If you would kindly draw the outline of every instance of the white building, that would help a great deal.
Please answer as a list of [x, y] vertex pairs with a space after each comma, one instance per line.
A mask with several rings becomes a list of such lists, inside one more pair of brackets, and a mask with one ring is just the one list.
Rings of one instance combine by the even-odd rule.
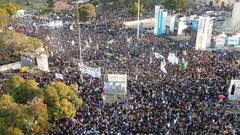
[[210, 17], [204, 17], [200, 16], [199, 18], [199, 22], [197, 35], [196, 44], [196, 50], [205, 50], [210, 47], [211, 43], [212, 36], [213, 22], [214, 21], [211, 21]]

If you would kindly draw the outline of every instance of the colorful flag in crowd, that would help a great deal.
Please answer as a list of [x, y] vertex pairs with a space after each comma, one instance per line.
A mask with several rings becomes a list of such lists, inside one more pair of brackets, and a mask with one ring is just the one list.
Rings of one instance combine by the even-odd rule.
[[160, 59], [158, 58], [163, 58], [164, 60], [164, 56], [163, 56], [158, 53], [154, 52], [155, 58]]
[[100, 78], [101, 76], [101, 69], [100, 68], [96, 68], [90, 67], [86, 65], [82, 64], [80, 64], [80, 71], [93, 77], [95, 77]]
[[181, 62], [181, 68], [182, 70], [186, 70], [188, 65], [188, 61], [187, 61], [183, 58]]
[[168, 61], [173, 64], [178, 64], [179, 61], [177, 57], [174, 53], [169, 53], [168, 57]]
[[166, 74], [167, 72], [165, 66], [166, 66], [166, 62], [164, 58], [163, 61], [162, 60], [160, 68], [162, 72]]

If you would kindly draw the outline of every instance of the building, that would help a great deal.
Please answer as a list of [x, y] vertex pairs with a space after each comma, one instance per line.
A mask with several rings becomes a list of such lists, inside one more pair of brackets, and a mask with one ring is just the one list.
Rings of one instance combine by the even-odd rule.
[[226, 20], [224, 24], [224, 30], [226, 34], [235, 34], [240, 32], [240, 11], [239, 13], [240, 5], [240, 0], [236, 0], [234, 3], [232, 14], [232, 17]]
[[235, 0], [192, 0], [192, 3], [200, 5], [207, 5], [211, 7], [220, 7], [218, 8], [227, 7], [231, 7], [233, 4]]
[[211, 21], [210, 17], [206, 17], [200, 16], [199, 19], [198, 29], [196, 41], [196, 50], [207, 50], [205, 49], [210, 48], [212, 36], [213, 22], [214, 21]]

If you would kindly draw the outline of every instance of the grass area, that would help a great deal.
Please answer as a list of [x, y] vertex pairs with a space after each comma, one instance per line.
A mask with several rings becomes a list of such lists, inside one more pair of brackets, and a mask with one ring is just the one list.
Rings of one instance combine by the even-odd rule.
[[10, 2], [18, 4], [24, 9], [27, 10], [28, 13], [35, 13], [41, 11], [39, 10], [43, 10], [47, 8], [48, 8], [47, 5], [47, 4], [46, 0], [30, 0], [28, 1], [32, 4], [28, 6], [27, 5], [27, 0], [0, 0], [0, 2], [6, 3]]

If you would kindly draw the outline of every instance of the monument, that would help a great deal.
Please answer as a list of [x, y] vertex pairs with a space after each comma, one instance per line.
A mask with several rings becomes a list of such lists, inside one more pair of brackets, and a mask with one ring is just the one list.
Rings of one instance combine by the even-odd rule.
[[213, 20], [212, 22], [209, 16], [206, 17], [200, 16], [199, 19], [198, 29], [196, 43], [196, 50], [205, 50], [210, 47], [211, 43], [212, 36], [213, 22]]

